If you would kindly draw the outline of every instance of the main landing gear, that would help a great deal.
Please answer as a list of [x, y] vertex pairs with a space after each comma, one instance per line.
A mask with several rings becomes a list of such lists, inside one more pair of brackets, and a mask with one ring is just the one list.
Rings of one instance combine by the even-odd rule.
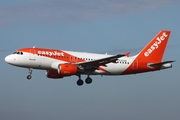
[[32, 77], [31, 75], [32, 73], [32, 68], [29, 68], [29, 76], [28, 74], [27, 78], [29, 81]]
[[[84, 81], [82, 80], [80, 75], [78, 75], [79, 79], [78, 78], [77, 84], [78, 86], [82, 86], [84, 83]], [[92, 83], [92, 80], [89, 76], [88, 74], [88, 76], [85, 80], [86, 84], [88, 84]]]

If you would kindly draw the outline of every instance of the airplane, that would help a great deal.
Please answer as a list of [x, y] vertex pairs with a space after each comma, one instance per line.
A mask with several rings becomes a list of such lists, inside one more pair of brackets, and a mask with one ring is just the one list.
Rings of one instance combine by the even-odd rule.
[[33, 77], [31, 76], [33, 69], [46, 70], [46, 76], [49, 78], [56, 79], [70, 76], [74, 75], [78, 76], [77, 85], [82, 86], [84, 82], [81, 78], [81, 75], [87, 75], [85, 82], [88, 84], [92, 83], [92, 79], [89, 75], [124, 75], [141, 73], [160, 70], [170, 68], [172, 67], [172, 61], [162, 61], [162, 60], [170, 34], [170, 30], [161, 30], [139, 53], [133, 56], [129, 56], [130, 53], [113, 55], [92, 53], [79, 52], [60, 50], [55, 49], [39, 48], [34, 47], [30, 48], [22, 48], [17, 50], [12, 54], [5, 57], [5, 60], [8, 64], [29, 69], [29, 74], [26, 78], [30, 80]]

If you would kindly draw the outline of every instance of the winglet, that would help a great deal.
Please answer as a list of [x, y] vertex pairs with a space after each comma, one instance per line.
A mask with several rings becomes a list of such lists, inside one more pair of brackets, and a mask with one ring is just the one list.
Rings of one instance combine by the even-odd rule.
[[130, 52], [129, 52], [124, 55], [128, 57], [129, 57]]

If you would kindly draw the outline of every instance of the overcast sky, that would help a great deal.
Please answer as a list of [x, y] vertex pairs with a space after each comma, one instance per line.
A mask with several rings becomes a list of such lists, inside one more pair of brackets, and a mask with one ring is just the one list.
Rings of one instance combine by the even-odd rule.
[[[0, 119], [3, 120], [61, 120], [65, 119], [72, 120], [101, 120], [118, 120], [116, 119], [126, 120], [180, 120], [180, 74], [179, 69], [180, 53], [179, 55], [180, 47], [180, 23], [179, 25], [180, 17], [180, 2], [177, 0], [153, 0], [149, 1], [145, 0], [93, 0], [89, 1], [79, 0], [33, 0], [29, 1], [19, 0], [6, 0], [0, 2], [0, 58], [1, 65], [0, 70]], [[137, 54], [161, 29], [171, 30], [171, 34], [163, 60], [177, 60], [173, 64], [173, 68], [155, 72], [124, 76], [92, 76], [93, 82], [89, 85], [85, 84], [80, 87], [76, 85], [77, 76], [68, 77], [57, 80], [48, 79], [45, 75], [45, 71], [34, 70], [30, 81], [27, 80], [28, 70], [24, 68], [20, 68], [8, 65], [4, 60], [5, 56], [12, 53], [17, 49], [24, 47], [40, 47], [60, 49], [77, 51], [115, 54], [129, 52], [133, 55]], [[86, 75], [81, 77], [85, 79]]]

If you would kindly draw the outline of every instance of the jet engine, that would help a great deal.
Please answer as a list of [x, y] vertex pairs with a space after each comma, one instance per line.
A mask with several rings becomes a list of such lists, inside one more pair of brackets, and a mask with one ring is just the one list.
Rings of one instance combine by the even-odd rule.
[[76, 75], [78, 69], [76, 65], [70, 64], [59, 64], [58, 66], [58, 70], [47, 70], [46, 76], [49, 78], [62, 78], [67, 76]]

